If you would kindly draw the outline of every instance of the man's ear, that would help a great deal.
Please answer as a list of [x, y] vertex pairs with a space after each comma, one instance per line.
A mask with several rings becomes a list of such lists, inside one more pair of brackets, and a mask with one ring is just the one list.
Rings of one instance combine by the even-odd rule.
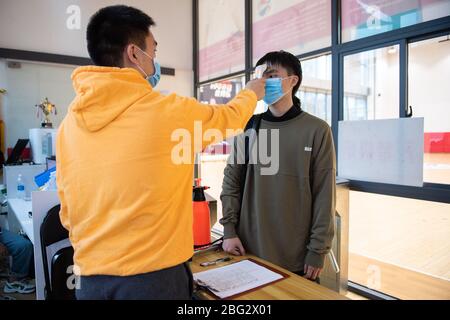
[[294, 75], [293, 78], [293, 87], [294, 87], [298, 84], [300, 80], [298, 76]]
[[136, 47], [136, 46], [132, 44], [128, 44], [126, 47], [125, 52], [127, 59], [133, 64], [138, 64], [139, 62], [136, 52], [137, 52]]
[[295, 75], [290, 75], [289, 77], [290, 87], [293, 88], [296, 86], [299, 80], [299, 77]]

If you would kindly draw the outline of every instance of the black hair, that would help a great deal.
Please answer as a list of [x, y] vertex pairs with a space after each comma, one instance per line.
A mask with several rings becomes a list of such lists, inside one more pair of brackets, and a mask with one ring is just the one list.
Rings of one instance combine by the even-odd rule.
[[149, 16], [140, 10], [129, 6], [121, 5], [116, 5], [103, 8], [98, 11], [91, 17], [87, 27], [87, 31], [86, 35], [87, 41], [87, 48], [90, 56], [95, 65], [102, 66], [119, 67], [123, 67], [123, 50], [128, 44], [133, 43], [139, 46], [142, 50], [146, 49], [145, 39], [148, 35], [150, 26], [156, 25], [154, 20]]
[[292, 98], [295, 105], [301, 107], [301, 103], [298, 97], [295, 95], [299, 88], [301, 84], [302, 80], [302, 68], [299, 59], [292, 54], [283, 50], [279, 51], [270, 52], [263, 56], [256, 64], [256, 67], [265, 63], [271, 65], [276, 65], [285, 68], [287, 71], [288, 75], [294, 75], [298, 76], [299, 80], [292, 90]]

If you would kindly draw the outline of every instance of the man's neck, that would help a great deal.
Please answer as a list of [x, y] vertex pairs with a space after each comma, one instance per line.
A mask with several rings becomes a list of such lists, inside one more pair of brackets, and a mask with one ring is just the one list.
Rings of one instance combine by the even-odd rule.
[[286, 96], [281, 99], [281, 100], [274, 104], [269, 106], [269, 109], [273, 116], [278, 117], [280, 117], [284, 115], [293, 105], [293, 103], [292, 96]]
[[[124, 59], [123, 63], [122, 68], [130, 68], [134, 69], [142, 75], [142, 71], [137, 68], [135, 64], [134, 64], [130, 61], [128, 59]], [[143, 75], [144, 77], [146, 76], [144, 75]]]

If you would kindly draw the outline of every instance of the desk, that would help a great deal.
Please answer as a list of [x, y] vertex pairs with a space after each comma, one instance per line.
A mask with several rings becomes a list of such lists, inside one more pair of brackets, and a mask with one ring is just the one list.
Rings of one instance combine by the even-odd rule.
[[[8, 210], [10, 214], [14, 215], [14, 219], [18, 221], [20, 226], [29, 238], [33, 244], [34, 248], [35, 277], [36, 283], [36, 296], [38, 300], [42, 300], [45, 298], [44, 293], [44, 286], [45, 282], [44, 277], [41, 246], [39, 232], [40, 234], [40, 227], [49, 209], [58, 204], [59, 204], [59, 199], [56, 191], [34, 191], [32, 194], [32, 201], [26, 201], [21, 199], [13, 198], [8, 199]], [[48, 260], [51, 261], [51, 257], [60, 249], [64, 247], [70, 246], [70, 241], [67, 239], [47, 247]], [[28, 212], [33, 211], [32, 219], [29, 217]]]
[[18, 174], [22, 174], [22, 180], [25, 186], [26, 195], [27, 199], [31, 197], [31, 192], [38, 190], [38, 187], [34, 181], [34, 177], [46, 170], [46, 164], [37, 164], [33, 165], [29, 164], [24, 164], [22, 165], [13, 165], [3, 166], [3, 182], [6, 186], [8, 191], [7, 195], [8, 199], [17, 198], [17, 182]]
[[[217, 259], [229, 255], [222, 251], [208, 250], [209, 251], [199, 252], [195, 254], [190, 265], [193, 273], [207, 270], [219, 267], [245, 259], [251, 258], [290, 276], [280, 281], [268, 285], [251, 292], [248, 292], [235, 298], [237, 300], [349, 300], [346, 297], [316, 283], [299, 276], [269, 262], [251, 255], [241, 256], [233, 256], [233, 260], [208, 267], [201, 267], [200, 263]], [[202, 290], [197, 293], [201, 299], [210, 300], [215, 299], [212, 295], [205, 291]]]
[[29, 212], [32, 211], [32, 201], [27, 201], [20, 199], [14, 198], [10, 198], [12, 199], [8, 199], [8, 205], [12, 213], [13, 213], [20, 225], [20, 226], [31, 241], [34, 245], [34, 240], [33, 221], [32, 217], [29, 216]]

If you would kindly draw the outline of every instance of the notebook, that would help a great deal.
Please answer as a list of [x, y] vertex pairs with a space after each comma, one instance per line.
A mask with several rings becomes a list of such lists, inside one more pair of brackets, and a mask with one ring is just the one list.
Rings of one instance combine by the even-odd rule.
[[195, 282], [200, 286], [209, 290], [212, 294], [221, 299], [228, 298], [241, 294], [283, 279], [288, 276], [280, 272], [272, 270], [256, 261], [247, 259], [229, 265], [193, 274]]

